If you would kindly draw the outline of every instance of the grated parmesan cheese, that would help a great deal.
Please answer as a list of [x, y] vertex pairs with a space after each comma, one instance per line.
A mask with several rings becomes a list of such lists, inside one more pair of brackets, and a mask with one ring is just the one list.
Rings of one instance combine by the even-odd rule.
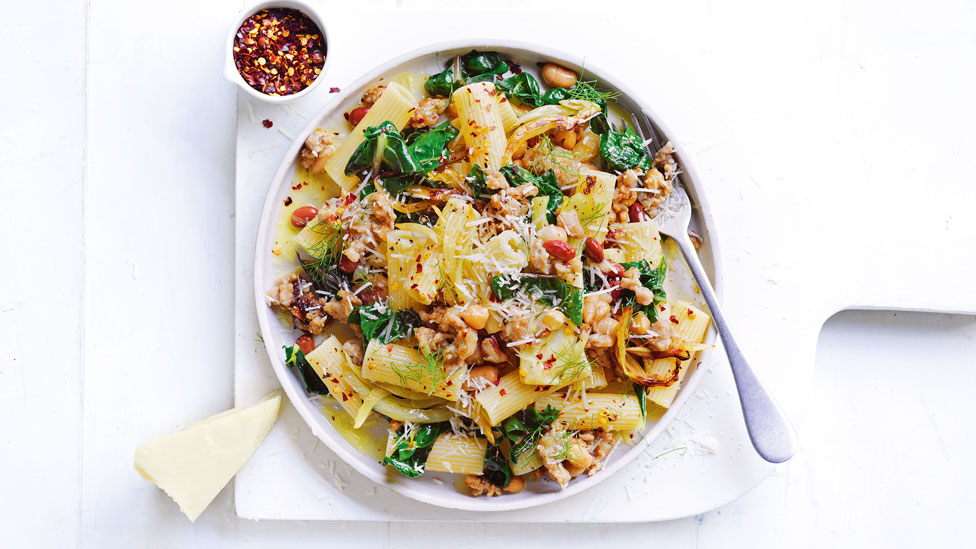
[[512, 347], [521, 345], [529, 343], [534, 343], [539, 341], [539, 339], [534, 337], [530, 337], [525, 339], [512, 342], [506, 344], [507, 347]]

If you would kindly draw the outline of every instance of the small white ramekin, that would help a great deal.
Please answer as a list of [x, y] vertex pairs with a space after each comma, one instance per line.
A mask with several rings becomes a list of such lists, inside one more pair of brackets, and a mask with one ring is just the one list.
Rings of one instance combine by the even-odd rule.
[[[308, 94], [323, 81], [333, 53], [324, 17], [313, 3], [300, 0], [270, 0], [256, 3], [242, 9], [236, 18], [227, 35], [226, 48], [227, 55], [224, 72], [224, 77], [255, 98], [268, 103], [279, 104], [291, 102]], [[250, 86], [240, 74], [235, 64], [233, 48], [237, 31], [247, 18], [260, 11], [273, 8], [282, 8], [298, 10], [307, 15], [318, 27], [321, 33], [325, 49], [324, 63], [320, 72], [312, 83], [304, 89], [294, 94], [278, 96], [272, 96], [264, 93]]]

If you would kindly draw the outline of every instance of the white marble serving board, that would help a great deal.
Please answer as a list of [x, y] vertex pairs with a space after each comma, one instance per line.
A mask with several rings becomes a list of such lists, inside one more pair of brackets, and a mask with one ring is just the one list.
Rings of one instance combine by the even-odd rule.
[[[925, 164], [891, 162], [892, 174], [865, 171], [866, 160], [837, 143], [857, 141], [854, 129], [887, 112], [852, 112], [848, 122], [817, 110], [839, 81], [824, 81], [803, 62], [807, 52], [783, 51], [779, 79], [766, 79], [764, 89], [735, 89], [714, 76], [742, 65], [742, 59], [725, 59], [721, 51], [702, 52], [682, 42], [681, 30], [660, 26], [653, 37], [654, 51], [670, 53], [651, 60], [634, 52], [634, 37], [619, 37], [619, 20], [611, 13], [588, 19], [588, 31], [568, 41], [559, 14], [545, 13], [552, 25], [535, 26], [531, 12], [517, 19], [497, 11], [481, 14], [478, 35], [549, 44], [584, 57], [623, 78], [644, 96], [681, 140], [699, 174], [713, 209], [724, 263], [726, 310], [757, 370], [798, 426], [802, 446], [806, 391], [811, 379], [817, 335], [825, 319], [842, 308], [892, 308], [976, 312], [976, 292], [956, 296], [954, 289], [968, 287], [967, 274], [951, 266], [976, 263], [976, 221], [963, 215], [952, 202], [905, 200], [922, 182], [936, 181], [970, 197], [974, 191], [961, 182], [939, 181], [939, 162], [976, 163], [972, 158], [956, 158], [947, 151], [930, 151]], [[700, 513], [721, 506], [748, 491], [776, 468], [760, 460], [751, 449], [742, 421], [730, 373], [722, 355], [714, 352], [692, 397], [667, 431], [635, 462], [594, 489], [552, 505], [510, 513], [476, 514], [448, 510], [415, 502], [359, 476], [320, 443], [288, 405], [276, 427], [234, 481], [237, 515], [255, 519], [354, 520], [455, 520], [523, 522], [623, 522], [663, 520]], [[345, 85], [373, 65], [435, 39], [400, 30], [425, 22], [432, 12], [400, 10], [392, 14], [374, 13], [368, 37], [356, 25], [332, 25], [333, 64], [324, 86], [291, 107], [265, 106], [239, 93], [236, 176], [235, 404], [247, 405], [278, 385], [258, 337], [252, 290], [253, 249], [260, 208], [272, 176], [293, 137], [329, 98], [328, 87]], [[794, 141], [784, 142], [769, 134], [783, 121], [807, 128]], [[702, 19], [719, 33], [734, 21], [734, 11]], [[436, 41], [463, 37], [470, 32], [458, 25], [439, 30]], [[357, 20], [357, 12], [327, 9], [335, 21]], [[369, 37], [397, 35], [395, 51]], [[762, 144], [746, 156], [743, 143]], [[918, 181], [902, 176], [898, 170], [914, 171]], [[866, 58], [858, 63], [888, 62]], [[658, 76], [668, 74], [666, 88]]]

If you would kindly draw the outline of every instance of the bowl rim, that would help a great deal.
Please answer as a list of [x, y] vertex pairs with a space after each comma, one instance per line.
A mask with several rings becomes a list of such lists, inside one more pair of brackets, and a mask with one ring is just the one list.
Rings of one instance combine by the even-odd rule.
[[[362, 455], [336, 435], [337, 444], [329, 433], [321, 432], [316, 423], [316, 416], [322, 416], [283, 361], [272, 341], [267, 314], [260, 314], [265, 304], [264, 257], [259, 252], [273, 227], [272, 214], [277, 206], [276, 192], [293, 169], [296, 157], [306, 138], [329, 112], [340, 107], [351, 94], [392, 70], [413, 60], [444, 51], [470, 48], [515, 50], [531, 55], [544, 57], [579, 70], [584, 66], [582, 58], [547, 46], [509, 39], [467, 38], [433, 43], [419, 47], [380, 64], [345, 86], [316, 112], [285, 154], [269, 186], [262, 210], [255, 243], [254, 274], [254, 294], [258, 320], [268, 356], [275, 374], [293, 405], [316, 436], [349, 466], [367, 478], [402, 495], [426, 504], [466, 511], [508, 511], [533, 507], [561, 500], [591, 488], [627, 466], [661, 434], [689, 399], [702, 375], [699, 371], [712, 355], [711, 350], [702, 351], [697, 362], [686, 377], [672, 406], [653, 425], [646, 436], [628, 448], [625, 455], [606, 466], [598, 475], [584, 479], [578, 479], [563, 490], [543, 493], [524, 499], [489, 498], [449, 499], [403, 483], [387, 483], [387, 474], [361, 464]], [[698, 176], [679, 143], [668, 128], [640, 96], [613, 76], [587, 60], [585, 74], [596, 75], [641, 108], [673, 145], [682, 171], [678, 175], [695, 205], [706, 235], [709, 255], [704, 257], [707, 270], [711, 270], [713, 287], [720, 300], [723, 293], [723, 279], [720, 254], [715, 225]], [[710, 337], [715, 340], [714, 330], [710, 330]]]
[[[272, 104], [282, 104], [291, 102], [307, 95], [323, 81], [333, 55], [333, 51], [324, 15], [316, 4], [303, 0], [264, 0], [247, 5], [238, 12], [229, 30], [225, 41], [226, 53], [224, 72], [225, 79], [235, 84], [251, 96], [261, 101]], [[242, 77], [236, 66], [233, 49], [236, 33], [245, 20], [260, 11], [274, 8], [296, 9], [307, 15], [319, 28], [326, 49], [326, 53], [321, 70], [311, 84], [297, 93], [281, 96], [270, 96], [250, 86]]]

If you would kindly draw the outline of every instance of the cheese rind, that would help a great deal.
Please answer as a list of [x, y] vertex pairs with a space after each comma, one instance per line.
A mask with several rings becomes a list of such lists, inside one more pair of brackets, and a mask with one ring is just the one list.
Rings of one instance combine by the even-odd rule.
[[263, 440], [277, 419], [281, 401], [281, 391], [275, 391], [251, 407], [229, 410], [200, 421], [183, 430], [141, 445], [135, 451], [134, 467], [143, 477], [157, 485], [179, 505], [181, 510], [191, 521], [195, 521], [221, 490], [243, 466]]

